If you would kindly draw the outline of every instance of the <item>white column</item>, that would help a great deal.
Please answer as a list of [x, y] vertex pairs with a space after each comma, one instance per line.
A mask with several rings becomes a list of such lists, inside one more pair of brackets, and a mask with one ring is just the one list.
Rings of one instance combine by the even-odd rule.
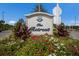
[[53, 12], [54, 16], [54, 24], [59, 25], [61, 24], [61, 18], [62, 10], [59, 6], [59, 4], [57, 4], [55, 8], [54, 6]]

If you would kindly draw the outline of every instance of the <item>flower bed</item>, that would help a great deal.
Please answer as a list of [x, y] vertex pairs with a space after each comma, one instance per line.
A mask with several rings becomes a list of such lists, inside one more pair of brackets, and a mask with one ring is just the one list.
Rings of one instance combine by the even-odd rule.
[[33, 36], [33, 37], [28, 39], [26, 43], [23, 47], [19, 49], [20, 50], [16, 52], [16, 55], [24, 55], [29, 56], [27, 55], [32, 56], [45, 56], [50, 54], [54, 52], [55, 48], [56, 47], [54, 47], [52, 42], [49, 42], [48, 38], [47, 40], [46, 37], [42, 36], [39, 36], [39, 39], [38, 36]]
[[15, 40], [15, 37], [13, 35], [11, 36], [10, 37], [0, 41], [0, 55], [5, 55], [10, 56], [8, 55], [13, 56], [11, 55], [15, 56], [14, 55], [20, 56], [24, 55], [22, 56], [49, 56], [47, 55], [55, 56], [53, 55], [60, 56], [65, 56], [63, 55], [68, 56], [74, 55], [78, 56], [79, 54], [79, 40], [77, 40], [67, 37], [58, 37], [54, 36], [56, 37], [47, 35], [36, 36], [32, 36], [26, 39], [28, 40], [24, 41], [20, 39], [16, 38]]

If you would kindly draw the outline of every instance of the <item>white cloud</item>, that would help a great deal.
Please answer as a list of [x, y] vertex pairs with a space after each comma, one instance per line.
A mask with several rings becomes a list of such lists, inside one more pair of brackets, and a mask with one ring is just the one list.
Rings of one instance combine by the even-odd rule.
[[76, 21], [76, 24], [75, 24], [75, 20], [71, 20], [67, 22], [69, 23], [65, 24], [70, 26], [73, 25], [75, 25], [79, 25], [79, 20]]
[[13, 25], [17, 22], [13, 20], [12, 20], [8, 22], [10, 25]]

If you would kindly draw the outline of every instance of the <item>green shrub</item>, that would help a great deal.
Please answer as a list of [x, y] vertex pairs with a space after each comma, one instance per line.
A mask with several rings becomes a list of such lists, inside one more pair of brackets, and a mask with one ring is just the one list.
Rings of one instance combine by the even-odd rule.
[[41, 37], [41, 40], [39, 37], [37, 40], [33, 40], [31, 37], [29, 40], [28, 39], [26, 43], [22, 48], [18, 49], [20, 50], [16, 52], [16, 55], [20, 55], [21, 57], [21, 55], [26, 56], [24, 55], [29, 56], [44, 56], [45, 54], [45, 56], [50, 54], [54, 52], [54, 48], [52, 42], [49, 42], [47, 38], [47, 40], [45, 40], [45, 37], [43, 41]]
[[15, 53], [18, 49], [19, 51], [19, 47], [20, 49], [24, 43], [25, 42], [21, 43], [21, 40], [16, 39], [18, 40], [14, 40], [14, 37], [10, 36], [9, 38], [5, 38], [4, 40], [0, 40], [0, 56], [11, 56], [15, 55]]
[[59, 56], [65, 56], [63, 55], [68, 56], [73, 56], [71, 55], [75, 56], [78, 56], [79, 54], [79, 42], [78, 44], [79, 40], [75, 40], [71, 38], [67, 37], [61, 37], [59, 38], [55, 38], [53, 41], [54, 44], [56, 48], [54, 53], [52, 54]]

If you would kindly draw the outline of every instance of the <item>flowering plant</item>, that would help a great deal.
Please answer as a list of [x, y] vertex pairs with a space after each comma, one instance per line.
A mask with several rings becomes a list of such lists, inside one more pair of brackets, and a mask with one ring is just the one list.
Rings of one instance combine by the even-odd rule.
[[25, 24], [24, 26], [21, 22], [17, 24], [14, 29], [14, 33], [15, 37], [25, 40], [29, 37], [30, 37], [31, 33], [30, 29], [28, 29], [28, 28]]
[[37, 36], [32, 36], [30, 37], [34, 40], [37, 40], [41, 37]]

